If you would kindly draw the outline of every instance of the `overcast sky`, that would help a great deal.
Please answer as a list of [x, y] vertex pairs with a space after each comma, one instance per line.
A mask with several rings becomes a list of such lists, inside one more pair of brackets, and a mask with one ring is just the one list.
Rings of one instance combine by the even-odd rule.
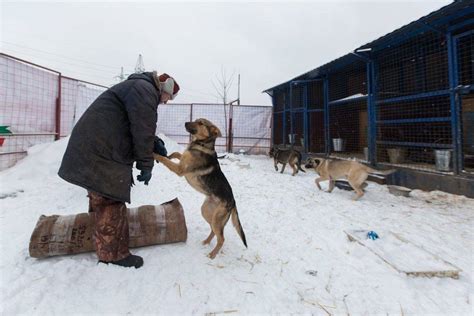
[[237, 96], [237, 73], [241, 74], [241, 104], [270, 104], [270, 98], [261, 91], [287, 80], [343, 55], [356, 48], [435, 10], [451, 2], [438, 0], [398, 1], [332, 1], [235, 3], [227, 2], [169, 2], [76, 2], [72, 3], [4, 1], [1, 5], [1, 32], [0, 43], [1, 51], [60, 71], [65, 75], [107, 85], [114, 84], [122, 66], [127, 74], [133, 72], [139, 53], [143, 55], [146, 70], [156, 70], [173, 75], [180, 85], [181, 91], [175, 102], [217, 102], [217, 93], [212, 82], [218, 83], [216, 79], [224, 68], [228, 78], [234, 73], [234, 81], [229, 98], [234, 100]]

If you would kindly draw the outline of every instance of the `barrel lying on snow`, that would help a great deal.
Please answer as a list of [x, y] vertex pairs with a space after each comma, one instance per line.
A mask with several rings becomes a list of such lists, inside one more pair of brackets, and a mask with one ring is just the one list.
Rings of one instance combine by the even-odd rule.
[[[80, 213], [82, 214], [63, 216], [55, 215], [49, 216], [41, 215], [38, 221], [30, 239], [29, 250], [30, 256], [36, 258], [42, 258], [53, 256], [80, 253], [94, 251], [95, 247], [93, 239], [94, 224], [95, 218], [87, 213]], [[137, 247], [186, 241], [187, 237], [187, 229], [185, 221], [184, 212], [181, 204], [177, 198], [173, 200], [156, 206], [148, 205], [128, 209], [129, 233], [129, 247], [133, 248]]]

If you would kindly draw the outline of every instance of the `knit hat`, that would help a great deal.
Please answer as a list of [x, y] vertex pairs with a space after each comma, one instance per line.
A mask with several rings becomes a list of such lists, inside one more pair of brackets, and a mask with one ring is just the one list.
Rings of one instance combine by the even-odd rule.
[[154, 72], [154, 77], [159, 87], [160, 92], [164, 92], [170, 95], [170, 99], [173, 100], [176, 96], [180, 88], [178, 84], [176, 82], [172, 77], [165, 73], [162, 74], [158, 76], [156, 72]]

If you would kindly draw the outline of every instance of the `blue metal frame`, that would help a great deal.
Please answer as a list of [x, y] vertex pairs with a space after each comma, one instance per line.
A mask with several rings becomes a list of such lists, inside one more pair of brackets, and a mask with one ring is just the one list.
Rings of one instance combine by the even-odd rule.
[[[474, 90], [474, 86], [466, 87], [458, 87], [459, 82], [458, 78], [459, 70], [457, 51], [460, 38], [474, 33], [474, 29], [454, 36], [451, 32], [474, 24], [474, 18], [465, 19], [454, 25], [448, 25], [447, 23], [461, 17], [474, 13], [474, 5], [457, 11], [451, 8], [445, 16], [436, 15], [436, 18], [420, 19], [418, 23], [412, 24], [402, 31], [396, 31], [386, 36], [361, 47], [372, 47], [371, 54], [384, 49], [388, 46], [397, 46], [429, 30], [441, 35], [446, 39], [449, 85], [449, 89], [418, 93], [386, 99], [379, 99], [377, 83], [378, 69], [378, 62], [362, 54], [354, 53], [343, 56], [312, 71], [318, 78], [314, 79], [294, 80], [277, 86], [285, 91], [284, 112], [274, 112], [275, 114], [282, 113], [283, 125], [282, 135], [284, 144], [288, 144], [287, 124], [290, 124], [290, 133], [294, 135], [295, 127], [295, 114], [303, 112], [303, 134], [305, 151], [309, 150], [310, 123], [309, 114], [315, 112], [324, 112], [324, 128], [325, 150], [327, 156], [331, 151], [330, 118], [329, 107], [367, 99], [369, 163], [377, 164], [377, 144], [386, 145], [453, 149], [453, 170], [455, 174], [461, 174], [464, 165], [462, 144], [461, 103], [460, 94], [466, 89]], [[452, 144], [404, 142], [382, 141], [377, 141], [377, 127], [381, 125], [432, 123], [437, 122], [451, 122], [451, 130]], [[350, 99], [329, 101], [329, 84], [328, 75], [354, 62], [358, 56], [366, 62], [367, 80], [367, 96]], [[377, 120], [377, 113], [378, 107], [387, 104], [426, 99], [441, 96], [449, 97], [450, 117], [423, 117], [407, 119]], [[323, 80], [323, 109], [309, 109], [309, 83], [319, 80]], [[423, 65], [417, 65], [416, 74], [416, 85], [418, 92], [426, 89], [426, 74]], [[293, 107], [293, 88], [295, 84], [303, 84], [303, 106], [297, 109]], [[425, 55], [425, 50], [421, 47], [418, 55]], [[313, 76], [309, 73], [298, 78], [307, 78]], [[271, 131], [274, 140], [275, 131]], [[400, 80], [404, 79], [402, 74]]]
[[377, 144], [389, 145], [398, 146], [422, 147], [433, 148], [453, 148], [453, 144], [443, 144], [431, 143], [411, 142], [406, 142], [386, 141], [377, 141]]
[[303, 101], [304, 111], [303, 115], [304, 127], [303, 131], [304, 143], [304, 149], [307, 153], [309, 146], [308, 147], [309, 141], [309, 135], [308, 108], [308, 84], [307, 82], [304, 86], [303, 91]]
[[425, 118], [409, 119], [405, 119], [385, 120], [377, 120], [376, 123], [379, 124], [387, 124], [385, 125], [392, 124], [396, 124], [417, 123], [422, 123], [443, 122], [449, 122], [451, 121], [451, 117], [434, 117], [430, 118]]
[[[289, 104], [290, 104], [289, 108], [290, 120], [290, 134], [294, 134], [293, 129], [294, 129], [293, 124], [293, 86], [292, 82], [290, 82], [289, 93]], [[288, 142], [292, 145], [289, 140], [288, 138]], [[288, 137], [288, 135], [284, 135], [286, 136], [287, 139]]]
[[376, 66], [374, 60], [369, 60], [367, 63], [367, 92], [368, 96], [367, 103], [368, 125], [368, 133], [367, 137], [368, 147], [368, 161], [374, 166], [377, 162], [377, 144], [376, 140], [377, 136], [377, 129], [376, 98], [377, 87], [376, 84]]
[[276, 115], [275, 108], [275, 103], [276, 103], [274, 95], [273, 97], [272, 95], [271, 99], [273, 111], [272, 116], [272, 120], [271, 137], [271, 147], [275, 142], [275, 113]]
[[329, 126], [330, 122], [329, 111], [329, 80], [327, 76], [325, 76], [323, 80], [323, 88], [324, 98], [323, 96], [324, 104], [324, 119], [325, 129], [324, 127], [325, 135], [325, 155], [329, 155], [331, 150], [330, 135], [330, 131]]
[[474, 25], [474, 18], [469, 18], [471, 19], [467, 19], [464, 21], [455, 25], [448, 27], [448, 31], [451, 32], [461, 28], [472, 24]]
[[286, 124], [287, 106], [287, 95], [288, 94], [284, 93], [284, 106], [282, 120], [282, 132], [281, 130], [282, 136], [282, 140], [283, 144], [286, 144], [286, 139], [284, 136], [284, 135], [286, 132]]
[[404, 101], [408, 101], [427, 98], [432, 97], [441, 96], [450, 94], [450, 90], [446, 90], [442, 90], [427, 92], [416, 94], [399, 97], [392, 98], [380, 100], [377, 101], [377, 104], [381, 104], [394, 103]]
[[[464, 169], [464, 154], [462, 144], [462, 137], [463, 133], [461, 123], [462, 103], [461, 105], [462, 100], [460, 96], [460, 90], [458, 77], [459, 73], [459, 68], [457, 56], [458, 56], [458, 43], [461, 38], [474, 34], [474, 30], [469, 30], [453, 37], [452, 33], [448, 33], [448, 49], [452, 49], [451, 55], [452, 59], [452, 78], [450, 76], [450, 84], [452, 79], [452, 84], [450, 87], [452, 91], [450, 96], [452, 109], [454, 106], [455, 112], [452, 111], [453, 121], [453, 135], [456, 135], [456, 140], [454, 145], [455, 155], [455, 162], [458, 167], [457, 173], [462, 173]], [[472, 91], [473, 87], [469, 85], [469, 90]]]
[[367, 95], [363, 95], [365, 96], [356, 97], [349, 99], [342, 99], [331, 101], [328, 102], [328, 104], [332, 106], [345, 104], [347, 103], [359, 101], [367, 99], [368, 97]]
[[459, 113], [459, 106], [458, 95], [455, 88], [456, 88], [458, 84], [457, 47], [457, 41], [453, 39], [452, 33], [449, 32], [446, 36], [447, 37], [448, 59], [448, 64], [450, 95], [450, 103], [452, 126], [452, 134], [454, 158], [453, 163], [453, 170], [455, 174], [459, 174], [463, 168], [461, 137]]

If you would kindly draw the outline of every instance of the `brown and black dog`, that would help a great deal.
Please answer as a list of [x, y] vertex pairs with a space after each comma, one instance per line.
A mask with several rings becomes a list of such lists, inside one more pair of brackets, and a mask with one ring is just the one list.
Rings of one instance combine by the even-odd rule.
[[286, 149], [280, 149], [277, 147], [271, 147], [269, 152], [269, 156], [274, 158], [274, 167], [277, 172], [278, 170], [278, 163], [281, 163], [283, 165], [280, 173], [283, 173], [287, 163], [288, 163], [293, 170], [292, 177], [300, 171], [305, 172], [301, 167], [302, 156], [300, 152], [292, 148]]
[[[191, 142], [183, 154], [176, 152], [166, 157], [154, 154], [155, 160], [161, 162], [168, 168], [179, 176], [184, 176], [189, 184], [195, 189], [205, 195], [206, 199], [201, 207], [201, 211], [204, 218], [210, 225], [211, 231], [209, 235], [203, 242], [203, 244], [209, 244], [215, 235], [217, 239], [217, 243], [215, 247], [208, 255], [213, 260], [224, 243], [223, 229], [231, 216], [233, 224], [246, 247], [247, 247], [246, 238], [240, 222], [233, 194], [232, 189], [225, 176], [221, 171], [215, 150], [215, 142], [218, 137], [221, 137], [221, 132], [212, 122], [202, 118], [194, 121], [185, 123], [186, 130], [191, 134], [192, 138]], [[169, 159], [180, 159], [179, 163], [174, 163]]]

